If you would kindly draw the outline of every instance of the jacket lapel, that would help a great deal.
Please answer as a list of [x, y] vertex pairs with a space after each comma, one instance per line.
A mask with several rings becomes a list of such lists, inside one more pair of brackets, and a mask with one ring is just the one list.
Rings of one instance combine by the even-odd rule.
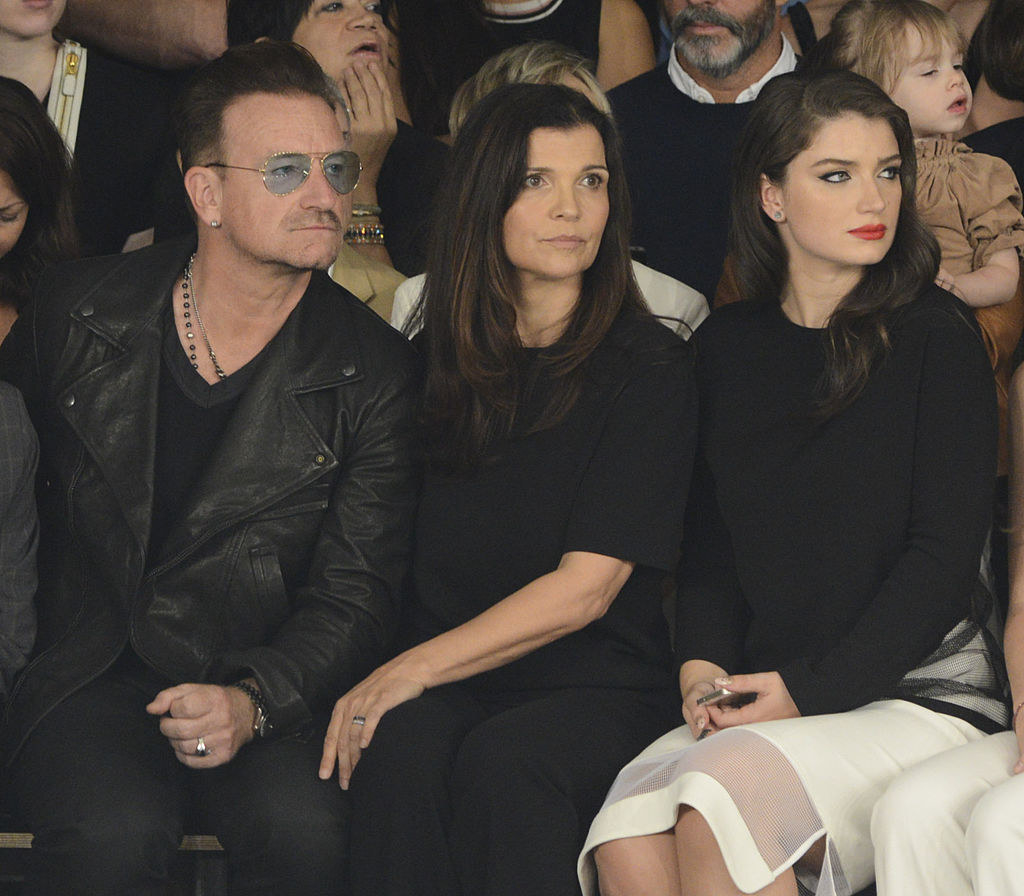
[[[177, 524], [172, 528], [161, 551], [161, 563], [182, 557], [216, 533], [274, 504], [338, 466], [340, 461], [322, 433], [317, 430], [300, 403], [299, 395], [357, 381], [362, 375], [359, 346], [350, 327], [344, 327], [345, 335], [340, 336], [336, 318], [353, 313], [336, 294], [337, 288], [323, 274], [314, 274], [307, 292], [275, 338], [244, 394]], [[326, 323], [327, 314], [335, 319], [333, 324]]]
[[84, 350], [95, 363], [75, 366], [86, 371], [74, 381], [60, 385], [56, 403], [69, 425], [73, 428], [117, 501], [137, 547], [134, 575], [141, 575], [150, 528], [153, 499], [154, 457], [163, 313], [171, 288], [188, 255], [189, 245], [176, 241], [146, 252], [147, 264], [130, 255], [87, 291], [70, 313], [74, 321], [91, 332], [93, 340], [86, 340]]

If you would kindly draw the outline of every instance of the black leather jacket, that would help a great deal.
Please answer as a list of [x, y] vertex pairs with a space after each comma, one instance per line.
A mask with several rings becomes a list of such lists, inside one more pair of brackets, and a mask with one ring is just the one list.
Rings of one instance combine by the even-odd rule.
[[42, 278], [35, 298], [0, 351], [0, 375], [22, 388], [41, 441], [39, 639], [8, 708], [5, 751], [11, 757], [41, 717], [71, 693], [109, 668], [128, 642], [145, 662], [170, 682], [229, 682], [251, 674], [260, 683], [274, 730], [285, 731], [304, 722], [380, 662], [395, 624], [407, 564], [419, 475], [414, 417], [419, 385], [418, 365], [407, 341], [320, 272], [314, 275], [305, 295], [266, 352], [201, 480], [155, 558], [146, 557], [154, 487], [154, 453], [163, 315], [192, 245], [177, 240], [124, 256], [86, 260], [57, 267]]

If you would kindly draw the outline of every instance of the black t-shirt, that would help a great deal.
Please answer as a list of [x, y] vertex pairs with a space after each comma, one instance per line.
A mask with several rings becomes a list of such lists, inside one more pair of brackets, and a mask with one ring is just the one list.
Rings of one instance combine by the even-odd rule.
[[[164, 332], [158, 393], [157, 435], [154, 462], [154, 498], [150, 540], [149, 563], [155, 562], [165, 537], [184, 511], [188, 496], [192, 494], [234, 413], [246, 388], [261, 365], [270, 343], [245, 365], [223, 380], [210, 385], [193, 367], [179, 340], [169, 305], [163, 319]], [[205, 351], [203, 343], [199, 341], [198, 350]]]
[[538, 367], [539, 382], [519, 417], [518, 430], [494, 449], [492, 458], [468, 474], [428, 473], [417, 519], [414, 570], [416, 595], [412, 621], [418, 637], [423, 640], [469, 620], [533, 580], [556, 569], [564, 552], [587, 551], [635, 562], [635, 570], [603, 618], [508, 665], [477, 677], [484, 688], [516, 690], [578, 686], [594, 686], [660, 689], [670, 685], [670, 656], [662, 603], [665, 580], [677, 557], [696, 430], [695, 393], [687, 346], [654, 319], [619, 320], [590, 361], [587, 379], [579, 400], [563, 420], [546, 431], [526, 432], [546, 401], [550, 384], [544, 373], [545, 350], [525, 350], [524, 365]]

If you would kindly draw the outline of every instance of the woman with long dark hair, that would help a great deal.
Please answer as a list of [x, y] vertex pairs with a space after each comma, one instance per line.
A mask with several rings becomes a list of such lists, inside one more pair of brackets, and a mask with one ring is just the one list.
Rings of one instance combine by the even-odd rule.
[[962, 303], [933, 284], [939, 261], [938, 245], [914, 212], [915, 154], [908, 118], [876, 85], [847, 71], [819, 75], [784, 75], [772, 80], [755, 103], [734, 168], [732, 247], [744, 301], [714, 311], [696, 334], [700, 437], [679, 585], [676, 643], [685, 725], [656, 742], [621, 772], [592, 828], [579, 866], [587, 892], [663, 894], [797, 894], [797, 880], [819, 896], [860, 890], [873, 879], [872, 812], [889, 782], [902, 770], [946, 749], [977, 740], [1006, 725], [998, 646], [989, 626], [993, 602], [978, 573], [990, 518], [995, 472], [996, 418], [994, 389], [980, 337]]
[[63, 142], [30, 90], [18, 81], [0, 76], [0, 340], [5, 336], [21, 308], [28, 299], [35, 279], [46, 265], [75, 256], [78, 240], [73, 218], [70, 160]]
[[618, 764], [673, 721], [670, 656], [662, 609], [663, 585], [677, 554], [695, 436], [696, 413], [687, 346], [645, 311], [632, 272], [628, 251], [628, 199], [615, 127], [582, 94], [562, 86], [517, 84], [495, 90], [472, 110], [455, 141], [449, 178], [440, 190], [422, 312], [428, 466], [417, 522], [412, 596], [406, 622], [405, 650], [337, 701], [320, 771], [327, 778], [335, 767], [353, 796], [352, 893], [573, 894], [575, 856]]

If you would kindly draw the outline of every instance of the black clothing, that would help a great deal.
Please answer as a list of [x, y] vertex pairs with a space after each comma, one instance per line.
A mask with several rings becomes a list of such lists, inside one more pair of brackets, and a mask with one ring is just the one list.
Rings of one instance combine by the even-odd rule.
[[173, 164], [174, 144], [170, 123], [170, 113], [178, 83], [174, 75], [134, 66], [89, 47], [79, 126], [74, 155], [74, 167], [79, 183], [75, 219], [80, 233], [83, 256], [120, 253], [127, 237], [155, 226], [155, 186], [163, 166]]
[[486, 18], [502, 49], [533, 41], [545, 40], [554, 41], [569, 47], [596, 63], [599, 51], [599, 36], [602, 0], [553, 0], [546, 9], [538, 13], [520, 16], [487, 14]]
[[1018, 117], [987, 127], [965, 137], [962, 141], [976, 152], [991, 155], [1001, 158], [1009, 164], [1019, 184], [1024, 184], [1024, 117]]
[[[662, 583], [676, 562], [694, 431], [692, 386], [685, 345], [650, 317], [634, 323], [619, 321], [593, 357], [585, 390], [565, 419], [549, 430], [526, 434], [548, 401], [550, 383], [539, 368], [540, 381], [521, 411], [515, 432], [481, 467], [469, 474], [448, 475], [428, 471], [417, 515], [415, 543], [413, 625], [421, 641], [468, 621], [526, 584], [554, 570], [565, 552], [587, 551], [636, 562], [636, 567], [605, 616], [585, 629], [559, 639], [510, 664], [479, 676], [479, 686], [501, 690], [593, 686], [641, 689], [664, 687], [671, 660], [660, 598]], [[545, 352], [535, 350], [527, 363], [541, 366]]]
[[571, 896], [579, 893], [575, 863], [590, 825], [621, 766], [679, 721], [679, 696], [667, 687], [657, 693], [611, 688], [577, 688], [513, 695], [481, 693], [471, 681], [435, 689], [386, 713], [351, 779], [352, 825], [350, 859], [353, 896], [524, 896]]
[[801, 56], [806, 56], [816, 44], [818, 40], [811, 17], [804, 2], [795, 2], [787, 8], [786, 13], [789, 17], [797, 42], [796, 52]]
[[257, 679], [277, 733], [302, 725], [381, 661], [395, 618], [406, 561], [408, 525], [417, 492], [414, 415], [418, 377], [413, 353], [404, 339], [322, 273], [314, 273], [305, 295], [279, 332], [157, 558], [147, 557], [154, 488], [154, 458], [163, 317], [171, 285], [181, 273], [193, 244], [163, 243], [137, 253], [60, 265], [42, 276], [29, 312], [21, 316], [0, 350], [0, 370], [22, 388], [41, 443], [39, 635], [32, 664], [19, 681], [4, 732], [8, 757], [54, 706], [108, 668], [126, 644], [167, 681], [229, 683], [251, 674]]
[[751, 103], [699, 103], [682, 94], [671, 82], [665, 64], [608, 92], [623, 143], [625, 168], [632, 201], [634, 246], [644, 248], [644, 263], [697, 289], [711, 301], [720, 278], [727, 249], [732, 155], [750, 111]]
[[436, 189], [442, 179], [447, 162], [448, 148], [445, 144], [398, 120], [398, 131], [385, 157], [377, 182], [377, 191], [387, 248], [394, 267], [408, 277], [422, 273], [425, 268], [426, 242]]
[[[575, 860], [592, 819], [621, 763], [678, 720], [662, 606], [663, 584], [677, 554], [695, 436], [695, 406], [688, 348], [652, 317], [620, 319], [592, 357], [581, 397], [566, 417], [547, 431], [527, 432], [552, 387], [543, 365], [548, 350], [523, 350], [526, 375], [538, 377], [515, 430], [476, 470], [457, 474], [429, 473], [417, 520], [415, 634], [421, 640], [472, 618], [556, 567], [565, 552], [587, 551], [636, 562], [637, 566], [603, 618], [508, 665], [429, 692], [386, 713], [352, 777], [353, 811], [360, 821], [352, 843], [353, 896], [427, 896], [459, 892], [481, 896], [558, 896], [577, 892]], [[399, 868], [394, 856], [409, 856]]]
[[245, 746], [230, 763], [197, 773], [180, 763], [145, 707], [160, 685], [108, 673], [67, 698], [35, 728], [12, 772], [12, 789], [19, 812], [35, 835], [27, 869], [35, 893], [68, 896], [118, 896], [167, 893], [168, 878], [185, 826], [216, 835], [226, 850], [229, 892], [251, 896], [334, 896], [346, 866], [344, 844], [348, 831], [348, 799], [335, 780], [320, 781], [316, 775], [327, 721], [326, 716], [290, 735]]
[[[700, 439], [678, 603], [677, 653], [681, 659], [703, 658], [733, 672], [778, 671], [803, 715], [844, 711], [884, 697], [909, 696], [897, 686], [960, 620], [970, 616], [982, 549], [990, 522], [995, 471], [996, 417], [993, 381], [982, 343], [963, 305], [936, 287], [901, 310], [889, 328], [892, 347], [853, 403], [825, 423], [816, 424], [807, 416], [824, 363], [824, 331], [795, 326], [776, 305], [739, 303], [716, 310], [695, 335], [701, 411]], [[967, 720], [986, 728], [986, 720], [969, 713]], [[940, 711], [964, 715], [946, 702]]]
[[154, 458], [154, 496], [148, 553], [151, 563], [159, 554], [163, 541], [177, 520], [188, 497], [200, 479], [208, 458], [212, 455], [234, 413], [251, 378], [266, 350], [226, 379], [211, 385], [193, 368], [179, 341], [169, 304], [163, 316], [163, 339], [157, 409], [157, 429]]

